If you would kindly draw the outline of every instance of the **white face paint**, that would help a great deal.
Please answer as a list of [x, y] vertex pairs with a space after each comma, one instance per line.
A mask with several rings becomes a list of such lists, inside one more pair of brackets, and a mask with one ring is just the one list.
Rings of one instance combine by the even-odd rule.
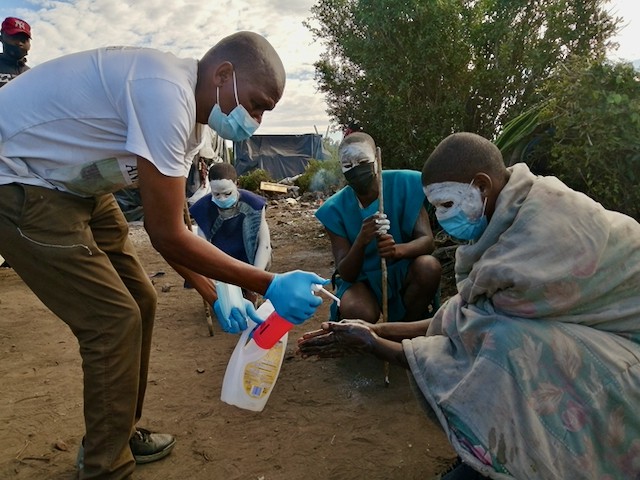
[[374, 163], [374, 173], [377, 173], [376, 154], [375, 150], [371, 144], [366, 142], [355, 142], [344, 145], [339, 151], [339, 156], [343, 173], [363, 163]]
[[211, 194], [212, 192], [212, 198], [218, 200], [223, 201], [230, 197], [237, 198], [238, 191], [238, 187], [232, 180], [228, 179], [210, 180]]
[[479, 189], [473, 185], [473, 180], [470, 184], [455, 182], [443, 182], [431, 184], [423, 188], [426, 198], [436, 209], [436, 217], [440, 220], [444, 220], [453, 217], [461, 210], [469, 220], [475, 221], [483, 215], [484, 207], [484, 203]]

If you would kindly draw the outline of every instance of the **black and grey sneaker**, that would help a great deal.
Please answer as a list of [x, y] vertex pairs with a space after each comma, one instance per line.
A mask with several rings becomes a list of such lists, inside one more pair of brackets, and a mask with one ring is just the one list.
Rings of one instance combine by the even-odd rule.
[[[143, 464], [153, 462], [161, 459], [169, 455], [175, 444], [175, 439], [171, 434], [152, 433], [146, 429], [136, 428], [136, 432], [129, 442], [132, 453], [137, 464]], [[84, 438], [80, 445], [76, 459], [76, 466], [78, 470], [84, 469]]]
[[130, 446], [135, 460], [137, 464], [141, 464], [153, 462], [161, 459], [169, 455], [176, 442], [174, 437], [170, 434], [154, 433], [142, 428], [136, 428], [136, 432], [130, 440]]

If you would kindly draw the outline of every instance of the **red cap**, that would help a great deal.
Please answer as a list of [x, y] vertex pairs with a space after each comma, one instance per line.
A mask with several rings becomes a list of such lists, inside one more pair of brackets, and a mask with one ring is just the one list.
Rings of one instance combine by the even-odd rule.
[[20, 33], [24, 33], [31, 38], [31, 28], [29, 24], [25, 21], [21, 19], [13, 17], [8, 17], [2, 22], [1, 31], [9, 35], [15, 35]]

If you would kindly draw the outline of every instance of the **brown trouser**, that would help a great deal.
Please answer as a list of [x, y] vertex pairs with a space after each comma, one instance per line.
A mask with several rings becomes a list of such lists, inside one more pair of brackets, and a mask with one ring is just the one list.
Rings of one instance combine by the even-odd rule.
[[0, 185], [0, 252], [23, 280], [45, 305], [68, 325], [78, 340], [84, 375], [85, 459], [81, 478], [120, 479], [129, 477], [136, 466], [128, 444], [136, 423], [140, 419], [146, 385], [153, 324], [157, 299], [155, 290], [139, 261], [129, 238], [127, 223], [113, 195], [85, 198], [50, 189], [16, 184]]

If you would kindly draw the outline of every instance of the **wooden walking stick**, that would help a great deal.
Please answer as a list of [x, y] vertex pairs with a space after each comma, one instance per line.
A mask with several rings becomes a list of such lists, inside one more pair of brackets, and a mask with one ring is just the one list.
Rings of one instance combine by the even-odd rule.
[[[382, 322], [384, 323], [388, 321], [388, 311], [387, 266], [385, 258], [381, 257], [381, 268], [382, 312]], [[384, 213], [383, 183], [382, 176], [381, 148], [377, 146], [376, 151], [376, 160], [378, 183], [378, 195], [379, 205], [378, 209], [380, 214]], [[384, 378], [385, 386], [389, 387], [389, 361], [384, 361]]]
[[[207, 301], [203, 299], [205, 317], [207, 324], [210, 336], [214, 336], [213, 321], [212, 322], [211, 308]], [[183, 214], [185, 223], [190, 231], [193, 232], [192, 224], [190, 215], [187, 201], [185, 199]]]

